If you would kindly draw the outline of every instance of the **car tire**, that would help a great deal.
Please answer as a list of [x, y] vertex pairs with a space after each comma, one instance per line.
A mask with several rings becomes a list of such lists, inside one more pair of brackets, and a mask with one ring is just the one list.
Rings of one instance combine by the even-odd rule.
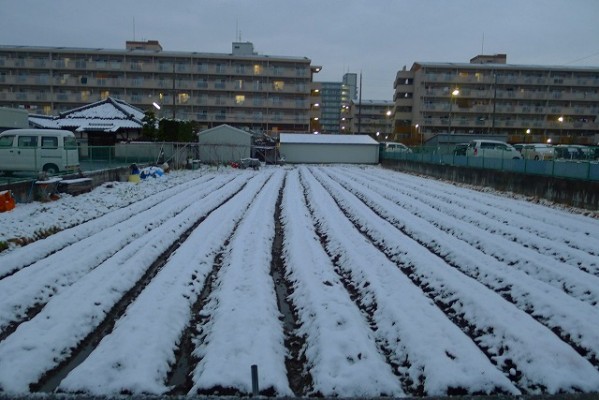
[[59, 168], [54, 164], [47, 164], [43, 166], [43, 171], [49, 175], [54, 175], [58, 173], [59, 172]]

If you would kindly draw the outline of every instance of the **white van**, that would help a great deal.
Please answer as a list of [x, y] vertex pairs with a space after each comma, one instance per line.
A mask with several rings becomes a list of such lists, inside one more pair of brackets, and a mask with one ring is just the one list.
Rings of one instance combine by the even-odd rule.
[[50, 175], [65, 172], [75, 172], [79, 167], [79, 157], [76, 139], [72, 132], [64, 130], [36, 129], [12, 129], [0, 133], [0, 171], [9, 172], [23, 171], [30, 172], [39, 172], [43, 171]]
[[469, 144], [466, 150], [466, 155], [470, 157], [500, 158], [507, 159], [522, 159], [521, 153], [512, 146], [504, 142], [493, 140], [472, 140]]

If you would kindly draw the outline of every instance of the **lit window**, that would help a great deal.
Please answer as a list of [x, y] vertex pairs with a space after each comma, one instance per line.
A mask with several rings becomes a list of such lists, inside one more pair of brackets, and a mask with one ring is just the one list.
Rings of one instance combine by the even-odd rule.
[[108, 91], [101, 91], [100, 96], [102, 100], [106, 100], [110, 95], [110, 92]]
[[190, 96], [189, 95], [188, 93], [179, 93], [178, 96], [178, 102], [181, 103], [187, 103], [187, 100], [188, 102]]
[[284, 82], [282, 81], [273, 81], [273, 88], [276, 92], [277, 91], [283, 90], [284, 86]]
[[84, 101], [89, 101], [90, 91], [84, 90], [86, 91], [81, 91], [81, 100]]
[[235, 98], [235, 103], [238, 104], [243, 104], [245, 101], [245, 95], [236, 95]]
[[261, 65], [255, 64], [253, 68], [254, 72], [255, 75], [259, 75], [263, 73], [263, 67]]

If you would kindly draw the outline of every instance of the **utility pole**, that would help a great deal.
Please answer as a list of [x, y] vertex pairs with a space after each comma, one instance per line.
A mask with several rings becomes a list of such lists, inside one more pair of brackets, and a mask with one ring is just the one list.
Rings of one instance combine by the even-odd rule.
[[362, 91], [362, 72], [361, 70], [360, 75], [359, 91], [358, 110], [358, 117], [357, 134], [360, 134], [361, 130], [361, 111]]
[[172, 116], [173, 122], [176, 118], [176, 102], [175, 95], [176, 97], [175, 89], [176, 91], [175, 84], [176, 77], [175, 68], [176, 60], [173, 60], [173, 67], [172, 86]]

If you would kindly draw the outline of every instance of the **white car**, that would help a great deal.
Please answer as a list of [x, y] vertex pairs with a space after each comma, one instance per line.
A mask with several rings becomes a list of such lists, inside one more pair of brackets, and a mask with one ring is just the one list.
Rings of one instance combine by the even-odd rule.
[[472, 157], [496, 158], [511, 159], [522, 159], [522, 155], [512, 146], [504, 142], [493, 140], [474, 140], [469, 143], [466, 153], [467, 156]]
[[536, 160], [550, 160], [554, 158], [554, 148], [551, 144], [536, 143], [531, 144], [524, 144], [520, 152], [525, 159]]
[[380, 145], [383, 150], [387, 152], [393, 152], [410, 153], [413, 151], [412, 150], [404, 144], [395, 142], [381, 142]]

